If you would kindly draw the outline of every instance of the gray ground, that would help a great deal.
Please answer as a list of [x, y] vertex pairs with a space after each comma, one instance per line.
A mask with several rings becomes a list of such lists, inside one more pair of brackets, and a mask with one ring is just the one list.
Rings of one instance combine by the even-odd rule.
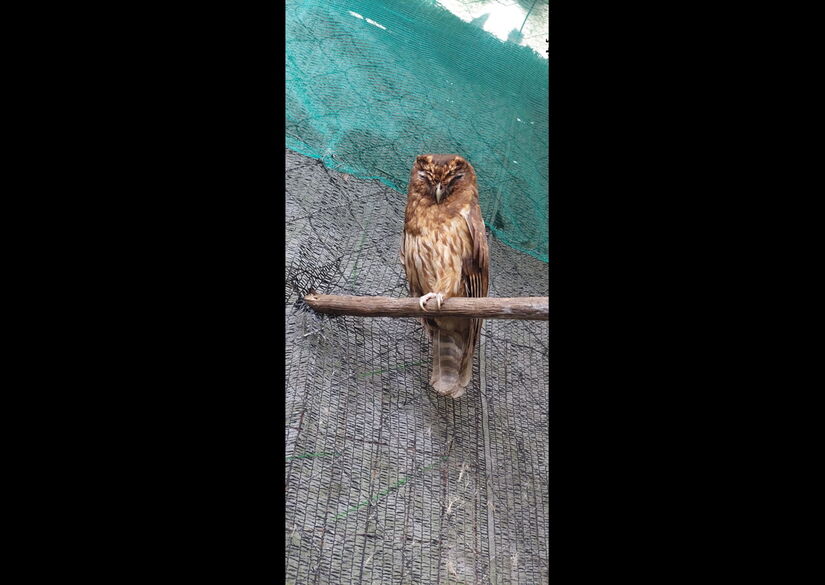
[[[286, 584], [539, 584], [548, 583], [549, 466], [548, 421], [549, 395], [548, 322], [486, 320], [471, 387], [458, 401], [438, 396], [429, 387], [429, 344], [417, 319], [322, 317], [304, 308], [298, 300], [310, 288], [329, 294], [408, 296], [398, 255], [405, 197], [375, 181], [363, 181], [326, 169], [319, 161], [286, 150], [286, 434]], [[491, 264], [490, 296], [545, 296], [549, 291], [547, 265], [490, 239]]]

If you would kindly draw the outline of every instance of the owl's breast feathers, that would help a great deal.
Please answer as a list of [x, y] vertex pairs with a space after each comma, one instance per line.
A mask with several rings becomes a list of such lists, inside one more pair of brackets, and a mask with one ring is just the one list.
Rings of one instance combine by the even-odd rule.
[[408, 202], [405, 217], [403, 252], [405, 269], [411, 286], [411, 294], [418, 296], [433, 291], [442, 292], [446, 297], [457, 296], [487, 296], [487, 243], [475, 188], [463, 188], [444, 202], [437, 205], [431, 198], [411, 196]]

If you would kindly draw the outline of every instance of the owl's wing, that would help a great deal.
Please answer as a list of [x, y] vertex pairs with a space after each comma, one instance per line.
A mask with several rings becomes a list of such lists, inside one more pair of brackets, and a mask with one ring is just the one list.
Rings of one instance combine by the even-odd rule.
[[[467, 223], [472, 240], [471, 253], [462, 259], [462, 279], [467, 297], [486, 297], [488, 293], [489, 263], [489, 254], [483, 220], [478, 203], [474, 202], [462, 214]], [[480, 336], [483, 319], [471, 319], [466, 341], [466, 346], [460, 364], [460, 383], [463, 388], [468, 384], [472, 375], [472, 364], [474, 352]]]
[[462, 279], [464, 283], [466, 297], [486, 297], [488, 293], [489, 275], [489, 254], [484, 224], [478, 204], [474, 203], [461, 213], [467, 223], [472, 240], [471, 254], [462, 258]]
[[416, 236], [411, 235], [405, 231], [402, 237], [401, 252], [401, 256], [402, 264], [408, 284], [410, 297], [419, 297], [424, 294], [421, 289], [420, 275], [418, 274], [416, 256], [419, 252], [419, 247], [416, 241]]
[[[461, 259], [461, 277], [464, 284], [464, 294], [469, 297], [486, 297], [489, 280], [489, 265], [490, 255], [487, 249], [487, 235], [484, 230], [484, 222], [481, 218], [481, 210], [475, 201], [470, 207], [461, 214], [467, 222], [473, 242], [469, 254]], [[466, 344], [459, 367], [460, 376], [458, 381], [462, 387], [466, 387], [472, 377], [473, 371], [473, 357], [481, 331], [482, 319], [471, 319], [469, 328], [467, 332]]]
[[407, 274], [406, 249], [405, 243], [407, 235], [406, 236], [406, 230], [401, 233], [400, 251], [399, 249], [401, 263], [404, 270], [405, 275], [409, 282], [409, 277]]

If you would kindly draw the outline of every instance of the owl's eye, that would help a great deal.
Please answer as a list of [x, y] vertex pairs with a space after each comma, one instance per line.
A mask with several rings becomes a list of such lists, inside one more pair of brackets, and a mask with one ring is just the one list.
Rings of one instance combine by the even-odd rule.
[[418, 171], [418, 176], [422, 179], [426, 179], [427, 177], [427, 173], [423, 171]]
[[462, 173], [460, 173], [451, 178], [450, 183], [454, 182], [459, 179], [463, 177], [465, 175]]

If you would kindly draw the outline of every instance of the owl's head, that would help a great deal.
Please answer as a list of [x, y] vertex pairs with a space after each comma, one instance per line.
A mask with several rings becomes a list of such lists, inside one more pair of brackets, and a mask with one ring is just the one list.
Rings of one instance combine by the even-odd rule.
[[460, 156], [447, 154], [426, 154], [417, 156], [411, 175], [411, 183], [419, 185], [430, 196], [438, 203], [444, 200], [461, 185], [466, 181], [472, 181], [474, 177], [474, 171], [470, 163]]

